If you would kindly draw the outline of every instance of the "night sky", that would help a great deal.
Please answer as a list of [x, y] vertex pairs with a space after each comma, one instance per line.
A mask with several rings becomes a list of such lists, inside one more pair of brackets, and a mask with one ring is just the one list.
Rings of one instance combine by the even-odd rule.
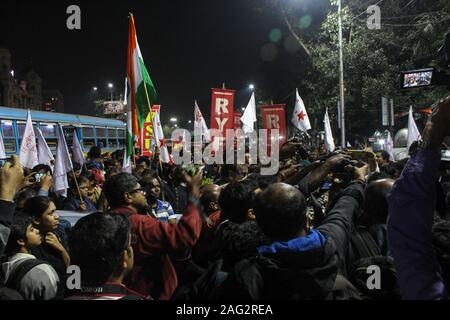
[[[284, 75], [271, 74], [277, 69], [270, 64], [282, 63], [288, 34], [279, 18], [259, 14], [254, 5], [255, 1], [236, 0], [148, 1], [17, 1], [3, 0], [0, 5], [0, 45], [10, 49], [16, 74], [20, 79], [24, 70], [31, 65], [43, 79], [44, 88], [60, 90], [64, 94], [65, 113], [93, 114], [94, 99], [109, 97], [107, 82], [115, 83], [115, 95], [122, 93], [126, 74], [126, 57], [128, 30], [128, 12], [133, 12], [135, 16], [138, 39], [145, 62], [156, 88], [159, 102], [162, 106], [162, 118], [166, 120], [172, 115], [181, 119], [181, 126], [193, 117], [193, 105], [196, 98], [205, 116], [209, 116], [211, 87], [220, 87], [224, 81], [227, 88], [237, 90], [235, 108], [245, 107], [251, 93], [247, 86], [252, 82], [257, 87], [268, 82], [269, 78], [278, 79]], [[81, 7], [81, 30], [70, 31], [66, 27], [66, 7], [75, 3]], [[281, 30], [277, 47], [282, 53], [271, 57], [267, 46], [271, 41], [269, 36], [275, 27]], [[317, 1], [303, 0], [302, 11], [309, 10], [307, 5]], [[94, 85], [100, 88], [96, 98], [93, 89]], [[295, 88], [287, 88], [289, 93]], [[296, 54], [295, 47], [291, 55]]]

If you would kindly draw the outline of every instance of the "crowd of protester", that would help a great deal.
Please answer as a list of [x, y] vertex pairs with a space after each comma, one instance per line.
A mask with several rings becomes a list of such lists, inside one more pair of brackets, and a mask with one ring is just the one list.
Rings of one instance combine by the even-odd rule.
[[[405, 161], [390, 161], [387, 152], [337, 150], [329, 154], [322, 148], [313, 148], [303, 139], [291, 139], [280, 148], [280, 171], [274, 176], [261, 175], [259, 164], [193, 165], [178, 166], [159, 163], [158, 157], [136, 159], [132, 174], [122, 172], [123, 150], [104, 155], [98, 147], [92, 147], [85, 165], [74, 164], [74, 173], [69, 175], [70, 188], [64, 198], [52, 192], [52, 169], [44, 164], [30, 169], [21, 167], [15, 155], [0, 170], [0, 211], [1, 299], [45, 300], [50, 299], [84, 300], [101, 299], [203, 300], [332, 299], [344, 300], [431, 299], [446, 299], [450, 276], [450, 175], [449, 164], [441, 161], [439, 149], [446, 136], [450, 136], [450, 98], [436, 108], [423, 133], [424, 142], [415, 144]], [[71, 264], [80, 268], [81, 286], [68, 286], [70, 274], [66, 270]], [[58, 216], [57, 210], [78, 211], [81, 218], [74, 225]], [[374, 265], [379, 272], [379, 280], [371, 278]]]

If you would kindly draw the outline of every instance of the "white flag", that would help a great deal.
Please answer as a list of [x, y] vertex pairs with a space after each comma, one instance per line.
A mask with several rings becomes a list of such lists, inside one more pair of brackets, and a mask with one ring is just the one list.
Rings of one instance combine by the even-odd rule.
[[134, 137], [132, 131], [132, 119], [131, 102], [129, 105], [126, 101], [132, 101], [128, 98], [128, 94], [130, 91], [127, 77], [125, 80], [125, 95], [124, 102], [126, 113], [126, 135], [127, 137], [126, 146], [124, 150], [122, 168], [122, 172], [132, 173], [132, 168], [131, 157], [134, 156], [133, 146], [134, 142]]
[[57, 146], [55, 164], [53, 175], [54, 185], [54, 189], [56, 193], [61, 195], [67, 198], [67, 190], [69, 187], [67, 176], [67, 173], [71, 171], [73, 167], [70, 157], [67, 145], [62, 128], [59, 124], [57, 127]]
[[6, 158], [6, 153], [4, 145], [3, 139], [0, 133], [0, 158]]
[[329, 152], [333, 152], [335, 150], [335, 146], [332, 133], [330, 122], [328, 114], [328, 110], [326, 108], [325, 118], [324, 116], [325, 135], [325, 143], [326, 147]]
[[51, 166], [53, 166], [51, 161], [54, 161], [54, 157], [50, 149], [47, 144], [45, 139], [40, 129], [36, 127], [37, 138], [38, 144], [37, 149], [38, 147], [38, 160], [39, 164], [43, 164]]
[[384, 149], [389, 155], [389, 159], [390, 161], [394, 161], [395, 160], [394, 155], [394, 145], [393, 140], [389, 131], [388, 130], [388, 134], [385, 142]]
[[22, 166], [28, 168], [32, 168], [39, 164], [38, 159], [38, 155], [37, 150], [35, 133], [34, 133], [30, 111], [28, 110], [27, 116], [27, 120], [24, 132], [21, 143], [20, 150], [19, 159]]
[[81, 146], [77, 136], [76, 130], [75, 129], [73, 133], [72, 152], [72, 157], [73, 161], [79, 163], [82, 167], [85, 162], [84, 154]]
[[413, 113], [412, 106], [411, 105], [409, 110], [408, 125], [408, 130], [407, 149], [408, 149], [414, 141], [422, 139], [421, 138], [421, 134], [420, 134], [415, 122], [413, 115]]
[[194, 120], [194, 133], [199, 132], [200, 132], [203, 137], [204, 137], [204, 142], [209, 143], [211, 139], [209, 130], [207, 126], [204, 118], [198, 106], [197, 101], [195, 101]]
[[168, 150], [164, 136], [163, 131], [160, 120], [159, 113], [155, 111], [153, 119], [156, 143], [160, 150], [160, 160], [165, 163], [171, 163], [173, 162], [171, 156], [168, 151]]
[[293, 115], [291, 120], [292, 124], [300, 130], [306, 132], [306, 131], [311, 129], [311, 127], [308, 115], [303, 101], [299, 95], [297, 88], [296, 91], [296, 101], [294, 110]]
[[240, 119], [243, 124], [242, 128], [246, 134], [247, 133], [254, 131], [254, 125], [257, 120], [256, 113], [256, 105], [254, 92], [253, 92], [251, 97], [246, 108], [245, 109], [243, 114], [241, 118]]

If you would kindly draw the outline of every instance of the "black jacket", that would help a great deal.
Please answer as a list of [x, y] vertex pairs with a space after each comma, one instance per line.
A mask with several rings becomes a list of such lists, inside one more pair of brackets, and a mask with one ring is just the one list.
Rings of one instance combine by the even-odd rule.
[[345, 278], [338, 274], [336, 250], [333, 240], [329, 238], [324, 247], [304, 252], [285, 252], [273, 254], [258, 255], [242, 260], [236, 264], [233, 271], [228, 277], [215, 291], [214, 298], [218, 300], [311, 300], [338, 299], [360, 299], [359, 293]]
[[2, 256], [4, 252], [9, 237], [10, 231], [10, 227], [12, 223], [14, 215], [15, 209], [15, 203], [7, 201], [0, 200], [0, 256]]

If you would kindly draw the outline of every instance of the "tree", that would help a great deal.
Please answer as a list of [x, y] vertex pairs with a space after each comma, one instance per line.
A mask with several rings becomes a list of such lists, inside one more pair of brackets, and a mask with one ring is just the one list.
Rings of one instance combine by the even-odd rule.
[[[382, 12], [381, 30], [369, 30], [366, 24], [367, 15], [365, 11], [370, 3], [366, 1], [344, 1], [343, 12], [344, 66], [347, 135], [371, 135], [376, 128], [381, 128], [381, 96], [393, 98], [398, 112], [411, 105], [418, 107], [429, 107], [446, 93], [446, 89], [441, 87], [405, 91], [399, 89], [399, 71], [427, 67], [436, 57], [437, 50], [442, 44], [445, 33], [449, 31], [447, 23], [450, 19], [450, 3], [445, 0], [386, 0], [379, 3]], [[285, 99], [286, 90], [292, 92], [298, 87], [313, 123], [315, 118], [320, 124], [326, 106], [332, 119], [336, 117], [336, 104], [339, 98], [337, 0], [332, 0], [331, 5], [325, 6], [322, 1], [316, 1], [325, 12], [320, 23], [312, 24], [306, 33], [301, 24], [292, 24], [287, 28], [291, 33], [295, 33], [307, 50], [301, 50], [294, 55], [282, 54], [280, 60], [266, 64], [265, 70], [271, 74], [265, 87], [268, 95], [278, 99]], [[310, 1], [304, 0], [311, 6], [293, 7], [281, 1], [272, 1], [272, 13], [278, 7], [280, 23], [286, 23], [284, 15], [288, 21], [295, 21], [297, 16], [306, 16], [312, 5]], [[258, 10], [264, 10], [265, 6], [261, 5]], [[293, 93], [288, 100], [293, 102]]]

